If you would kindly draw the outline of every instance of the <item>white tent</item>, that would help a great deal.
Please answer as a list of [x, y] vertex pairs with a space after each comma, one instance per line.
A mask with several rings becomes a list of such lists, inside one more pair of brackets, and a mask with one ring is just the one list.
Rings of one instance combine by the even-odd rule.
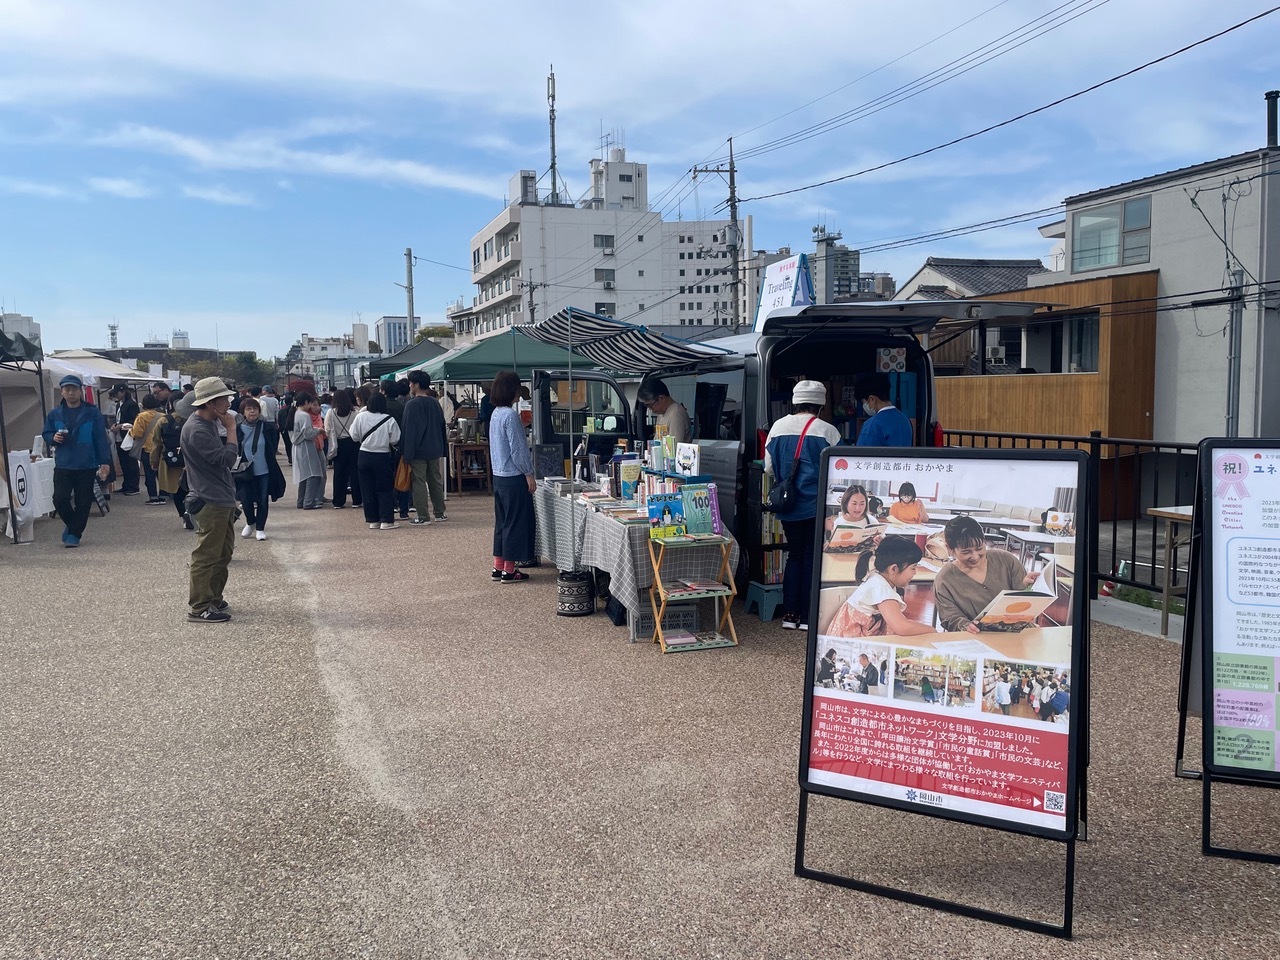
[[98, 387], [102, 381], [145, 382], [154, 379], [151, 375], [133, 369], [88, 351], [80, 350], [69, 350], [48, 355], [45, 361], [46, 366], [62, 375], [73, 373], [81, 377], [87, 385]]

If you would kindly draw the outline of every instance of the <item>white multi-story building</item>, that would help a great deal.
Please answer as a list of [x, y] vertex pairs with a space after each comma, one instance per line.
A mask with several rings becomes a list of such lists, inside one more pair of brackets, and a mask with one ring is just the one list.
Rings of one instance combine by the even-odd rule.
[[420, 317], [414, 316], [412, 325], [406, 316], [383, 316], [374, 322], [374, 338], [381, 348], [384, 355], [389, 355], [398, 352], [411, 344], [420, 324]]
[[14, 313], [0, 313], [0, 330], [11, 335], [17, 334], [34, 341], [40, 341], [40, 324], [34, 321], [32, 317]]
[[[731, 326], [733, 313], [731, 276], [733, 243], [728, 220], [663, 222], [662, 213], [648, 208], [648, 165], [627, 161], [623, 148], [612, 148], [607, 159], [591, 160], [591, 191], [576, 205], [562, 201], [560, 194], [538, 195], [536, 171], [522, 170], [511, 179], [508, 206], [472, 238], [472, 279], [478, 289], [472, 306], [475, 335], [479, 340], [517, 324], [544, 318], [568, 306], [651, 326]], [[747, 217], [738, 249], [750, 249], [751, 219]]]

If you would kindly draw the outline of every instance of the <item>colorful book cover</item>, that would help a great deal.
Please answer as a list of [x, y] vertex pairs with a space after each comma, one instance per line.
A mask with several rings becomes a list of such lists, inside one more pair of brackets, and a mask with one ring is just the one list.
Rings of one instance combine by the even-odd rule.
[[698, 639], [696, 635], [688, 631], [679, 630], [673, 631], [667, 631], [663, 630], [663, 637], [664, 641], [667, 646], [685, 645], [696, 643]]
[[684, 476], [693, 476], [700, 473], [700, 446], [696, 443], [677, 443], [675, 454], [675, 472]]
[[651, 538], [661, 538], [682, 536], [687, 532], [682, 495], [677, 493], [658, 493], [650, 496], [647, 503]]
[[637, 494], [637, 488], [642, 477], [643, 465], [638, 459], [623, 460], [619, 465], [620, 493], [621, 500], [634, 499]]
[[678, 445], [675, 437], [667, 435], [662, 436], [662, 469], [666, 472], [675, 472], [675, 467]]
[[685, 483], [681, 491], [685, 519], [688, 533], [695, 534], [709, 534], [717, 532], [714, 528], [714, 518], [711, 498], [707, 484]]

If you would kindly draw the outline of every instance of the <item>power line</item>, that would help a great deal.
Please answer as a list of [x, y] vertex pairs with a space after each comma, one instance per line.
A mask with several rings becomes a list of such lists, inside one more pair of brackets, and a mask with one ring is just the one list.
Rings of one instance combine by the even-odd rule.
[[802, 142], [865, 118], [913, 98], [944, 83], [957, 78], [1061, 27], [1109, 2], [1109, 0], [1069, 0], [1045, 14], [922, 76], [848, 111], [773, 141], [740, 152], [740, 159], [751, 158]]
[[1153, 60], [1044, 105], [971, 133], [900, 158], [847, 174], [798, 187], [743, 199], [740, 203], [750, 202], [784, 196], [844, 181], [892, 167], [905, 162], [925, 156], [976, 138], [1046, 111], [1138, 73], [1233, 32], [1280, 10], [1277, 6]]

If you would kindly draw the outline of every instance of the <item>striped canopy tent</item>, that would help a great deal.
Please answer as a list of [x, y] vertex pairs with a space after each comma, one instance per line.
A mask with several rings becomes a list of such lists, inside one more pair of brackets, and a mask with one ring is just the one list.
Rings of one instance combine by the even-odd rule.
[[723, 356], [728, 352], [717, 347], [651, 332], [648, 328], [600, 316], [572, 307], [568, 307], [545, 319], [519, 327], [521, 332], [534, 339], [568, 348], [600, 369], [619, 374], [642, 375], [656, 371], [691, 366]]

